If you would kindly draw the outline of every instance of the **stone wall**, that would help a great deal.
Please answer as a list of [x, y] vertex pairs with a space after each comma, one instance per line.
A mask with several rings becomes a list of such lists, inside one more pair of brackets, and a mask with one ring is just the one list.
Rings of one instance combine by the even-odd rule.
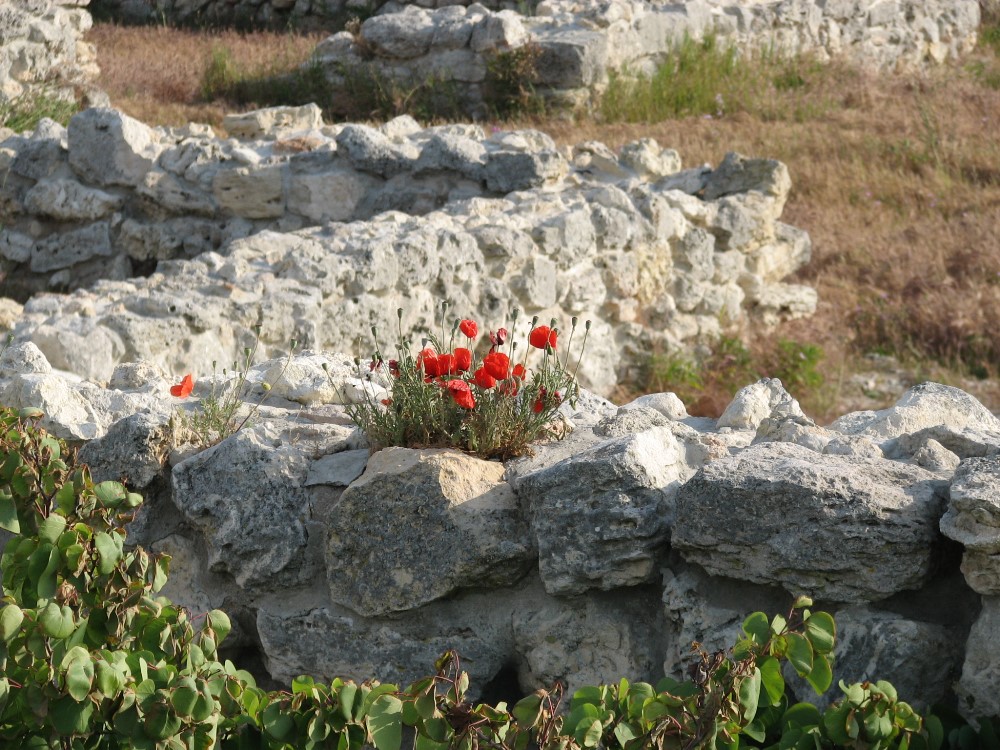
[[468, 113], [481, 117], [489, 111], [487, 70], [496, 57], [532, 44], [537, 46], [538, 92], [561, 105], [585, 110], [606, 87], [611, 72], [651, 73], [667, 52], [685, 37], [700, 39], [710, 33], [744, 51], [767, 48], [783, 53], [813, 52], [821, 61], [843, 56], [865, 67], [886, 70], [913, 68], [956, 59], [974, 47], [980, 16], [978, 0], [847, 0], [840, 2], [813, 2], [809, 0], [762, 0], [758, 2], [724, 2], [720, 0], [697, 0], [676, 4], [652, 4], [638, 0], [583, 2], [576, 0], [541, 0], [529, 18], [508, 9], [494, 13], [480, 4], [431, 10], [410, 4], [365, 20], [357, 34], [342, 31], [318, 45], [316, 55], [335, 88], [357, 72], [415, 83], [431, 78], [454, 86], [464, 97]]
[[42, 95], [51, 97], [70, 98], [91, 87], [99, 72], [93, 46], [83, 41], [81, 36], [91, 27], [91, 17], [85, 8], [91, 0], [5, 0], [0, 6], [0, 104], [27, 95]]
[[[434, 658], [449, 647], [460, 651], [476, 690], [513, 678], [524, 693], [563, 679], [571, 692], [582, 684], [683, 673], [692, 640], [710, 651], [733, 644], [742, 618], [755, 610], [783, 612], [795, 596], [807, 593], [839, 620], [834, 680], [888, 679], [916, 706], [955, 701], [970, 716], [995, 715], [1000, 582], [996, 560], [1000, 542], [1000, 420], [960, 390], [931, 383], [917, 386], [886, 411], [847, 414], [826, 428], [815, 425], [775, 379], [744, 387], [719, 420], [691, 418], [674, 394], [651, 394], [620, 408], [585, 392], [576, 408], [563, 407], [570, 434], [506, 465], [444, 450], [387, 449], [370, 455], [338, 402], [365, 384], [348, 356], [306, 351], [289, 362], [268, 361], [250, 370], [250, 381], [274, 383], [264, 409], [250, 427], [200, 453], [174, 433], [171, 411], [192, 409], [214, 386], [199, 380], [193, 398], [182, 402], [168, 396], [170, 379], [149, 363], [119, 365], [106, 388], [57, 375], [36, 346], [24, 342], [9, 349], [0, 362], [0, 403], [41, 407], [55, 433], [91, 438], [82, 451], [98, 480], [125, 477], [149, 499], [130, 529], [131, 539], [173, 556], [166, 595], [198, 612], [221, 606], [237, 624], [230, 645], [244, 660], [257, 653], [264, 675], [284, 684], [299, 673], [407, 682], [430, 671]], [[808, 687], [792, 681], [799, 699], [817, 700]]]
[[722, 327], [752, 321], [765, 324], [813, 312], [815, 291], [781, 281], [810, 258], [808, 235], [778, 221], [791, 184], [784, 164], [730, 154], [719, 167], [682, 170], [678, 155], [646, 139], [614, 153], [598, 142], [561, 150], [538, 131], [484, 133], [477, 125], [455, 125], [422, 129], [410, 118], [398, 118], [378, 129], [360, 125], [323, 126], [314, 107], [297, 110], [268, 110], [228, 120], [228, 130], [246, 137], [221, 140], [203, 127], [156, 131], [110, 109], [91, 109], [74, 116], [66, 130], [46, 123], [33, 135], [12, 137], [0, 143], [0, 251], [6, 296], [76, 287], [73, 295], [36, 294], [17, 314], [15, 337], [36, 343], [54, 366], [87, 378], [108, 380], [117, 362], [146, 358], [171, 371], [205, 373], [238, 359], [254, 324], [262, 321], [261, 350], [277, 356], [294, 337], [305, 347], [335, 347], [369, 337], [371, 325], [394, 331], [396, 308], [403, 307], [407, 327], [432, 331], [439, 304], [498, 328], [513, 308], [568, 326], [570, 316], [593, 320], [596, 353], [581, 373], [588, 386], [605, 393], [653, 350], [672, 351], [717, 337]]

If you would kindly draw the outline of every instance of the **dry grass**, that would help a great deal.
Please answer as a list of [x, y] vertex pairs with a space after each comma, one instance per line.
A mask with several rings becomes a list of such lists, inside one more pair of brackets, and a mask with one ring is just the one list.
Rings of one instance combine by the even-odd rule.
[[[778, 158], [788, 164], [795, 185], [782, 220], [808, 230], [813, 240], [813, 260], [796, 279], [817, 288], [821, 300], [816, 316], [784, 325], [777, 331], [742, 331], [752, 357], [767, 363], [783, 339], [820, 346], [826, 354], [818, 367], [827, 384], [803, 394], [807, 412], [823, 420], [852, 408], [880, 406], [893, 400], [908, 382], [930, 377], [971, 389], [994, 409], [1000, 408], [1000, 184], [1000, 88], [991, 84], [1000, 52], [988, 44], [963, 66], [939, 69], [922, 76], [869, 76], [845, 66], [817, 67], [802, 63], [799, 82], [749, 103], [729, 100], [722, 118], [698, 116], [644, 123], [605, 123], [554, 119], [521, 123], [546, 130], [563, 144], [595, 139], [614, 147], [645, 136], [678, 150], [688, 165], [719, 162], [727, 151]], [[125, 29], [98, 25], [89, 37], [98, 46], [104, 86], [116, 106], [149, 123], [178, 124], [190, 119], [218, 124], [228, 104], [197, 101], [213, 47], [225, 46], [247, 70], [273, 70], [275, 59], [305, 60], [318, 38], [222, 33], [207, 35], [161, 29]], [[901, 375], [881, 393], [875, 384], [878, 377], [858, 374], [874, 368], [869, 353], [894, 355]], [[731, 385], [704, 378], [700, 410], [714, 413], [729, 400]]]

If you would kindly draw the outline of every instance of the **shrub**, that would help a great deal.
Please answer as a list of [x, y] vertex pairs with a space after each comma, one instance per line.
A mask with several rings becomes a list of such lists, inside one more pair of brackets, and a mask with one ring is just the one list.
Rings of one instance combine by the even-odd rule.
[[0, 101], [0, 127], [8, 127], [17, 132], [32, 131], [41, 119], [48, 118], [65, 125], [79, 109], [79, 105], [73, 100], [62, 97], [44, 91], [39, 93], [29, 94], [12, 100]]
[[[482, 356], [475, 353], [478, 325], [471, 320], [455, 321], [444, 346], [445, 336], [428, 338], [415, 356], [410, 341], [399, 328], [394, 359], [385, 359], [374, 327], [375, 351], [367, 365], [358, 364], [361, 377], [370, 382], [380, 380], [388, 386], [389, 396], [381, 400], [367, 387], [360, 402], [348, 405], [348, 414], [364, 432], [375, 449], [391, 446], [416, 447], [452, 447], [489, 459], [507, 459], [526, 454], [535, 440], [554, 434], [552, 422], [562, 402], [574, 403], [578, 390], [576, 377], [591, 323], [586, 323], [583, 343], [573, 372], [569, 368], [569, 351], [577, 323], [574, 317], [565, 354], [560, 360], [559, 330], [554, 319], [549, 326], [539, 326], [535, 317], [528, 330], [527, 345], [520, 354], [514, 337], [505, 327], [488, 334], [489, 350]], [[466, 346], [455, 346], [457, 335]], [[518, 314], [515, 310], [511, 327], [515, 327]], [[541, 361], [531, 364], [537, 351]]]

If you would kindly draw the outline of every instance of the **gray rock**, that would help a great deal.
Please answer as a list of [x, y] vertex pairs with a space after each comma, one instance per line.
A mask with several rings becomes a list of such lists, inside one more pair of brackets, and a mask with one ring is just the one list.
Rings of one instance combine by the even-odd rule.
[[735, 429], [751, 429], [756, 430], [764, 419], [802, 418], [804, 416], [798, 403], [783, 387], [780, 380], [773, 378], [764, 378], [756, 383], [746, 386], [740, 390], [718, 420], [718, 428], [728, 427]]
[[5, 347], [0, 357], [0, 372], [5, 376], [33, 373], [46, 374], [52, 371], [51, 365], [36, 345], [30, 342], [17, 342]]
[[503, 479], [503, 466], [449, 450], [419, 450], [389, 447], [370, 456], [364, 475], [345, 490], [327, 522], [326, 563], [331, 599], [367, 617], [411, 609], [469, 586], [494, 587], [512, 584], [526, 573], [534, 559], [534, 549], [514, 493]]
[[969, 458], [961, 462], [952, 479], [949, 506], [940, 523], [942, 533], [965, 546], [962, 570], [970, 586], [979, 593], [986, 595], [1000, 594], [1000, 456], [985, 458]]
[[252, 592], [292, 587], [310, 582], [316, 574], [306, 555], [307, 537], [305, 527], [310, 515], [310, 494], [302, 485], [308, 472], [309, 460], [294, 445], [286, 443], [279, 425], [263, 423], [242, 430], [232, 437], [177, 464], [172, 471], [173, 501], [194, 529], [199, 532], [209, 550], [208, 563], [213, 572], [229, 574], [242, 589]]
[[108, 215], [123, 204], [123, 198], [98, 189], [87, 187], [74, 180], [62, 179], [47, 179], [38, 181], [24, 196], [25, 207], [28, 211], [62, 221], [92, 221]]
[[983, 600], [982, 610], [972, 627], [965, 645], [965, 658], [960, 679], [954, 689], [959, 698], [958, 704], [959, 710], [967, 719], [973, 720], [1000, 715], [1000, 693], [996, 689], [1000, 676], [1000, 651], [996, 648], [1000, 639], [1000, 596], [985, 596]]
[[792, 594], [806, 594], [820, 599], [855, 603], [882, 599], [902, 590], [917, 588], [928, 580], [935, 567], [940, 541], [937, 525], [944, 508], [943, 488], [936, 477], [923, 469], [882, 460], [822, 455], [793, 444], [766, 443], [753, 446], [732, 457], [707, 464], [678, 491], [671, 544], [686, 560], [697, 563], [712, 574], [783, 586]]
[[152, 413], [143, 412], [131, 415], [113, 424], [103, 436], [87, 443], [80, 451], [80, 459], [90, 466], [93, 478], [97, 482], [106, 480], [123, 481], [130, 487], [138, 491], [147, 487], [163, 474], [173, 442], [173, 430], [170, 416], [164, 412]]
[[67, 129], [70, 166], [84, 181], [103, 186], [115, 185], [137, 186], [152, 167], [159, 150], [156, 137], [152, 130], [138, 121], [116, 110], [104, 108], [91, 108], [74, 115], [70, 120]]
[[66, 268], [93, 258], [110, 256], [114, 253], [110, 236], [110, 225], [106, 220], [59, 235], [54, 235], [36, 243], [32, 249], [30, 265], [32, 271], [43, 272]]
[[427, 52], [435, 35], [435, 23], [431, 14], [414, 6], [406, 6], [405, 12], [379, 15], [366, 19], [360, 29], [360, 35], [364, 45], [369, 47], [379, 56], [407, 60], [421, 56]]
[[791, 187], [791, 180], [786, 166], [777, 160], [748, 158], [734, 152], [728, 152], [720, 165], [707, 176], [705, 187], [705, 200], [715, 200], [724, 196], [751, 191], [759, 192], [783, 202]]
[[319, 458], [311, 464], [304, 486], [326, 485], [346, 487], [360, 477], [364, 471], [368, 461], [370, 451], [366, 449], [360, 449], [340, 452]]
[[532, 528], [538, 544], [540, 574], [548, 593], [562, 596], [579, 594], [590, 589], [604, 590], [646, 582], [657, 572], [656, 559], [667, 541], [673, 514], [673, 499], [681, 472], [684, 468], [679, 446], [668, 428], [657, 427], [641, 433], [608, 440], [557, 463], [517, 478], [514, 488], [529, 507]]
[[244, 113], [226, 115], [223, 119], [223, 128], [233, 137], [243, 139], [276, 139], [283, 132], [308, 131], [317, 130], [323, 126], [320, 107], [313, 103], [300, 106], [282, 106], [266, 108]]
[[565, 160], [555, 151], [545, 151], [536, 153], [508, 150], [498, 150], [490, 153], [485, 168], [487, 188], [492, 192], [502, 194], [539, 187], [548, 181], [562, 177], [566, 173], [568, 166]]
[[472, 688], [479, 691], [510, 659], [512, 651], [511, 611], [520, 599], [518, 591], [472, 592], [459, 597], [431, 603], [397, 618], [365, 618], [348, 609], [310, 595], [276, 597], [260, 602], [256, 624], [267, 668], [273, 678], [286, 686], [296, 675], [307, 674], [326, 681], [338, 676], [362, 681], [374, 678], [404, 686], [417, 679], [434, 674], [434, 661], [450, 648], [461, 653], [463, 669], [469, 671]]
[[603, 418], [594, 428], [595, 434], [604, 437], [617, 438], [642, 432], [657, 427], [670, 427], [670, 420], [659, 411], [650, 407], [634, 406], [630, 408], [621, 407], [614, 416]]
[[[419, 152], [416, 147], [408, 143], [404, 145], [393, 141], [376, 129], [365, 125], [346, 125], [336, 138], [338, 147], [344, 151], [355, 169], [387, 178], [412, 169], [414, 163], [419, 157]], [[380, 16], [370, 19], [367, 23], [384, 17]]]

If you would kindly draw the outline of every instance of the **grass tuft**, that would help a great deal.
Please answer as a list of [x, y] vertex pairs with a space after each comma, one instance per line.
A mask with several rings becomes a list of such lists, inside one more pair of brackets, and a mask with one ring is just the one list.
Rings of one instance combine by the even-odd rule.
[[65, 125], [72, 116], [78, 111], [79, 107], [75, 101], [44, 93], [39, 93], [0, 103], [0, 126], [9, 128], [19, 133], [33, 130], [42, 118], [48, 118]]

